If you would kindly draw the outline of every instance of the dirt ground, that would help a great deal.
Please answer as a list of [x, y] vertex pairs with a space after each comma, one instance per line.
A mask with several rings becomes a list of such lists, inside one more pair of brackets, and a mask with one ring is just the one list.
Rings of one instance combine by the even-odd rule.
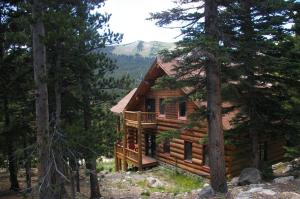
[[[161, 198], [170, 199], [176, 198], [178, 199], [183, 198], [187, 198], [192, 199], [196, 197], [196, 192], [182, 193], [170, 193], [161, 189], [150, 189], [146, 186], [142, 186], [140, 183], [144, 182], [148, 177], [153, 176], [163, 182], [166, 187], [167, 188], [171, 186], [166, 180], [156, 175], [152, 175], [160, 168], [155, 168], [157, 169], [145, 171], [140, 173], [134, 172], [123, 172], [119, 173], [103, 171], [98, 174], [100, 189], [102, 196], [106, 199], [133, 198], [131, 199], [140, 198], [150, 198], [157, 199]], [[17, 193], [9, 190], [9, 173], [4, 170], [0, 170], [0, 199], [23, 199], [25, 195], [22, 193]], [[81, 199], [85, 199], [89, 198], [89, 178], [86, 174], [85, 170], [81, 170], [80, 175], [81, 193], [77, 194], [77, 198]], [[26, 187], [25, 180], [25, 176], [23, 171], [19, 171], [19, 177], [18, 177], [21, 189]], [[33, 171], [33, 185], [35, 185], [37, 181], [37, 172], [35, 168]], [[27, 195], [27, 198], [36, 198], [31, 195]]]

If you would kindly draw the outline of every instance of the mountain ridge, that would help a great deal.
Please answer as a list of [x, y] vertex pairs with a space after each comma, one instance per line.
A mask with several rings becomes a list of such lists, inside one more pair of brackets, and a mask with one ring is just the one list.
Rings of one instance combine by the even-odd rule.
[[170, 50], [175, 48], [175, 43], [155, 41], [146, 42], [144, 41], [138, 40], [127, 44], [122, 44], [113, 46], [109, 46], [105, 48], [105, 49], [101, 51], [107, 53], [110, 58], [117, 61], [116, 62], [118, 69], [114, 72], [114, 76], [119, 77], [125, 75], [129, 75], [134, 81], [135, 86], [140, 82], [149, 68], [152, 64], [156, 56], [158, 55], [159, 51], [166, 49]]

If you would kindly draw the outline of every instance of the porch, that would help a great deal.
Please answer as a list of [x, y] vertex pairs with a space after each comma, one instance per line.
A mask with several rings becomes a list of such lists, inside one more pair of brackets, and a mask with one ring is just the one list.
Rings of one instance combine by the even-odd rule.
[[147, 167], [155, 166], [158, 162], [152, 157], [147, 153], [143, 154], [142, 137], [145, 132], [152, 129], [156, 129], [157, 125], [156, 118], [156, 114], [153, 112], [146, 112], [136, 111], [138, 112], [130, 111], [123, 111], [122, 130], [122, 137], [123, 137], [122, 141], [118, 141], [115, 145], [115, 160], [116, 164], [115, 167], [117, 172], [122, 169], [126, 171], [128, 167], [128, 164], [135, 166], [140, 170]]
[[[155, 159], [149, 156], [143, 155], [142, 154], [142, 159], [143, 160], [139, 161], [139, 156], [138, 149], [134, 150], [133, 149], [125, 148], [121, 145], [117, 143], [115, 145], [115, 165], [116, 171], [123, 170], [127, 170], [128, 164], [130, 164], [140, 169], [143, 169], [149, 167], [156, 166], [158, 163]], [[125, 163], [124, 161], [125, 159]], [[122, 163], [123, 161], [123, 165]]]

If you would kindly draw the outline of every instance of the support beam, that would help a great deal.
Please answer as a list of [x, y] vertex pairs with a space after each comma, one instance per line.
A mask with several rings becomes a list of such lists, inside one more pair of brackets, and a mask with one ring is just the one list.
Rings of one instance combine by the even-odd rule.
[[142, 144], [141, 142], [142, 138], [141, 140], [142, 134], [141, 136], [142, 131], [141, 126], [141, 112], [139, 112], [141, 111], [137, 112], [138, 128], [138, 170], [141, 171], [142, 171]]
[[124, 130], [123, 137], [123, 170], [126, 171], [127, 171], [127, 167], [128, 168], [126, 157], [127, 157], [126, 147], [127, 149], [127, 129], [126, 125], [124, 112], [123, 113], [123, 132]]
[[119, 170], [118, 160], [117, 153], [117, 147], [115, 142], [114, 144], [114, 149], [115, 163], [115, 171], [118, 172]]

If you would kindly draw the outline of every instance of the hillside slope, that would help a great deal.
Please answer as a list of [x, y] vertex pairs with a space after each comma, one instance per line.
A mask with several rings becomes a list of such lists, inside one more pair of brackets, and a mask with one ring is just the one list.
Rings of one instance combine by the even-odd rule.
[[175, 43], [170, 43], [154, 41], [149, 42], [141, 41], [136, 41], [131, 43], [122, 45], [112, 46], [105, 48], [104, 52], [106, 52], [112, 59], [116, 60], [118, 68], [115, 72], [115, 76], [119, 77], [126, 74], [130, 75], [135, 81], [135, 85], [139, 83], [146, 72], [153, 62], [159, 51], [166, 49], [171, 49], [175, 47]]

